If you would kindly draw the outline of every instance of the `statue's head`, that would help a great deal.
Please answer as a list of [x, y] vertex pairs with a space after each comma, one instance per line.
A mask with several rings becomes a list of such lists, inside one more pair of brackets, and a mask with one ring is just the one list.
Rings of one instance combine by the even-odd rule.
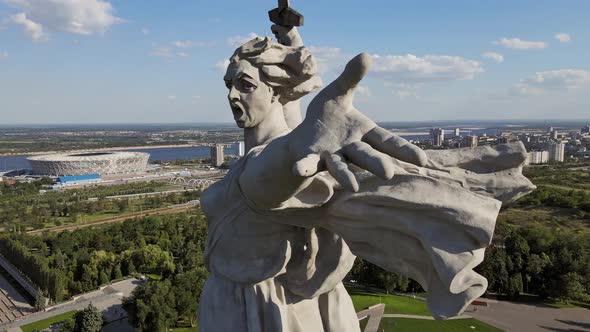
[[271, 112], [277, 109], [273, 104], [277, 103], [284, 104], [297, 100], [321, 86], [321, 79], [316, 75], [317, 67], [315, 61], [308, 50], [304, 47], [294, 48], [275, 43], [269, 38], [258, 37], [239, 47], [231, 58], [224, 80], [229, 90], [228, 99], [237, 125], [241, 128], [248, 128], [255, 127]]

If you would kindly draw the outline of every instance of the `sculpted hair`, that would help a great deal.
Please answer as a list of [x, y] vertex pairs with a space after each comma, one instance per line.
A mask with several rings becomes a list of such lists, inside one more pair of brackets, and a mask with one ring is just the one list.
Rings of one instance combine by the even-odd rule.
[[317, 76], [317, 65], [315, 60], [307, 48], [303, 47], [290, 47], [275, 43], [268, 37], [258, 37], [237, 48], [230, 60], [231, 63], [236, 63], [242, 60], [247, 61], [260, 70], [260, 76], [262, 81], [273, 89], [282, 104], [297, 100], [322, 86], [322, 82], [319, 76]]

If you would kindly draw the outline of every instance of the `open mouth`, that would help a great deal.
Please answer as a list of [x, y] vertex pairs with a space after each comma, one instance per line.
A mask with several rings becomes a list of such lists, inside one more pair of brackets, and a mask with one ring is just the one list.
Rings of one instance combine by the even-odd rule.
[[240, 105], [236, 103], [231, 103], [230, 106], [232, 110], [233, 115], [236, 122], [242, 122], [245, 120], [243, 119], [242, 119], [244, 115], [244, 112]]

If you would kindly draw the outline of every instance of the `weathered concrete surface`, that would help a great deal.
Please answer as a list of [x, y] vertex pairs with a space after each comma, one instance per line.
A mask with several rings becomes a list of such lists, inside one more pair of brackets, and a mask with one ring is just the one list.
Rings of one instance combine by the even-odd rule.
[[552, 331], [575, 332], [590, 331], [590, 310], [581, 308], [561, 308], [563, 309], [552, 308], [542, 304], [528, 304], [503, 301], [489, 302], [489, 307], [470, 307], [467, 312], [471, 316], [477, 319], [502, 329], [508, 332], [543, 332]]

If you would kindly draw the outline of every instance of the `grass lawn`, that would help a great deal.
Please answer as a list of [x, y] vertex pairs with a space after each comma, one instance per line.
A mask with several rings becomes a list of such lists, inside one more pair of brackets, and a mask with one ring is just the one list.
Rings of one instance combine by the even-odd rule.
[[385, 305], [384, 313], [389, 314], [409, 314], [414, 315], [431, 316], [424, 301], [403, 296], [391, 295], [366, 291], [353, 288], [347, 288], [348, 291], [351, 296], [355, 309], [358, 312], [372, 305], [380, 303], [384, 303]]
[[472, 319], [464, 319], [441, 321], [398, 318], [382, 318], [378, 331], [411, 332], [419, 331], [422, 332], [459, 332], [466, 331], [475, 332], [479, 331], [490, 332], [501, 332], [503, 331], [485, 323]]
[[169, 331], [174, 332], [198, 332], [198, 328], [196, 327], [192, 328], [174, 328], [169, 330]]
[[162, 276], [161, 275], [151, 274], [146, 274], [146, 278], [147, 277], [153, 281], [158, 281], [162, 280]]
[[48, 318], [40, 321], [25, 325], [20, 327], [23, 332], [31, 332], [35, 330], [42, 330], [47, 328], [56, 323], [64, 321], [74, 317], [76, 311], [74, 310], [65, 313]]

